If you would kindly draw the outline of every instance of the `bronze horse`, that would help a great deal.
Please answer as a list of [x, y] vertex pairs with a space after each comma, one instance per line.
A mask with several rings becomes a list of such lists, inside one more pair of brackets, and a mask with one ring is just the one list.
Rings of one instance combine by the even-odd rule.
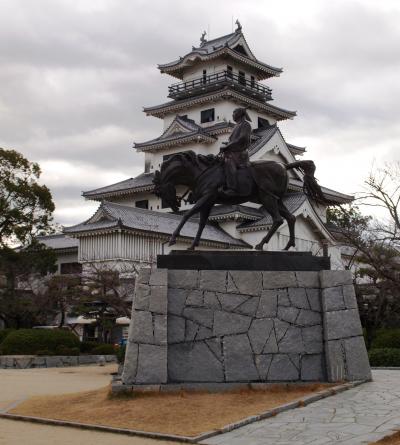
[[266, 235], [255, 248], [259, 250], [263, 249], [264, 244], [268, 242], [285, 219], [288, 224], [290, 238], [284, 250], [295, 246], [295, 217], [285, 206], [282, 199], [287, 190], [289, 178], [287, 171], [297, 167], [304, 175], [304, 183], [303, 188], [306, 194], [320, 202], [327, 202], [314, 176], [315, 168], [313, 161], [298, 161], [286, 165], [273, 161], [260, 161], [251, 163], [250, 167], [238, 170], [238, 181], [240, 193], [234, 197], [224, 196], [222, 189], [225, 183], [225, 176], [223, 166], [223, 161], [219, 156], [209, 155], [196, 155], [192, 150], [173, 155], [162, 163], [160, 171], [156, 171], [153, 182], [155, 186], [154, 193], [164, 201], [174, 212], [178, 211], [183, 197], [178, 198], [176, 194], [176, 185], [187, 186], [190, 191], [190, 202], [195, 204], [185, 214], [170, 238], [169, 245], [175, 244], [182, 228], [188, 219], [196, 213], [200, 213], [199, 229], [189, 249], [193, 251], [199, 242], [204, 228], [212, 208], [215, 204], [238, 204], [249, 202], [262, 204], [266, 211], [272, 216], [273, 222]]

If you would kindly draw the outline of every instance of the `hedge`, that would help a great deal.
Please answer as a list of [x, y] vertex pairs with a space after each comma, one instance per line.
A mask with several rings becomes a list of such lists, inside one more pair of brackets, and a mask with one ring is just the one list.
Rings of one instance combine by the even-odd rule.
[[111, 355], [116, 354], [116, 350], [113, 344], [100, 344], [91, 350], [91, 354], [102, 355]]
[[83, 353], [91, 353], [93, 349], [100, 345], [98, 344], [100, 343], [93, 341], [82, 341], [80, 344], [80, 352]]
[[48, 351], [51, 354], [56, 354], [58, 350], [59, 352], [61, 347], [68, 348], [79, 348], [80, 343], [78, 337], [72, 333], [72, 332], [60, 329], [20, 329], [12, 332], [5, 338], [0, 347], [0, 352], [5, 355], [34, 355], [38, 352]]
[[0, 330], [0, 345], [10, 333], [14, 331], [15, 330], [11, 328], [8, 328]]
[[369, 354], [370, 365], [380, 367], [378, 366], [387, 367], [400, 367], [400, 349], [394, 348], [383, 348], [379, 349], [370, 349]]
[[396, 328], [388, 329], [379, 329], [376, 333], [371, 345], [371, 350], [373, 349], [392, 348], [396, 348], [400, 349], [400, 329]]

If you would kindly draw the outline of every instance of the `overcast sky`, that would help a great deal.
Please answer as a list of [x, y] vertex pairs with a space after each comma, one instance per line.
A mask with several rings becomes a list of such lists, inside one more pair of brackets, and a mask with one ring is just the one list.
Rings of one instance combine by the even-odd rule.
[[263, 0], [181, 0], [0, 0], [0, 147], [17, 149], [31, 160], [39, 162], [43, 170], [42, 180], [51, 188], [57, 208], [55, 215], [57, 222], [68, 225], [88, 218], [99, 204], [84, 201], [81, 192], [113, 183], [143, 172], [143, 157], [132, 149], [133, 141], [141, 142], [159, 136], [162, 128], [162, 120], [144, 115], [141, 107], [166, 102], [168, 84], [176, 82], [175, 78], [160, 74], [155, 65], [171, 61], [189, 52], [193, 44], [198, 45], [201, 32], [208, 29], [210, 39], [232, 32], [232, 19], [240, 18], [247, 41], [258, 59], [285, 70], [280, 77], [264, 82], [273, 89], [274, 104], [298, 112], [297, 118], [279, 124], [287, 141], [308, 148], [305, 158], [316, 160], [318, 177], [322, 184], [346, 193], [359, 191], [373, 163], [399, 160], [400, 132], [399, 116], [400, 82], [400, 2], [396, 0], [269, 1]]

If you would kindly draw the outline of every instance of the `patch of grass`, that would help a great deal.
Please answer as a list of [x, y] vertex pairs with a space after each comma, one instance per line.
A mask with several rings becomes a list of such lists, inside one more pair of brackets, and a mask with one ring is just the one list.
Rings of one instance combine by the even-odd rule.
[[397, 432], [389, 436], [386, 436], [380, 440], [376, 442], [371, 443], [370, 445], [375, 445], [373, 444], [380, 445], [400, 445], [400, 431]]
[[325, 389], [332, 385], [322, 384], [298, 385], [294, 384], [284, 385], [274, 385], [267, 389], [245, 389], [221, 393], [195, 392], [182, 391], [178, 392], [134, 392], [110, 396], [110, 388], [106, 387], [99, 390], [80, 393], [41, 397], [34, 397], [24, 402], [10, 412], [12, 413], [46, 418], [71, 421], [154, 432], [190, 436], [195, 436], [204, 432], [214, 430], [252, 415], [256, 415], [289, 402], [301, 399], [308, 395]]
[[133, 391], [128, 390], [124, 391], [120, 391], [115, 393], [110, 389], [107, 394], [107, 399], [110, 400], [123, 400], [130, 399], [134, 398], [135, 394], [134, 395]]

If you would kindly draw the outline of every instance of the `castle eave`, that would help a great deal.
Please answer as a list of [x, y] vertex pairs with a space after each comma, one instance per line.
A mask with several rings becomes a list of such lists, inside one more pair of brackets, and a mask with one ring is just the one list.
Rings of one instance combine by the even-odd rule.
[[187, 144], [193, 142], [209, 144], [215, 142], [217, 138], [201, 133], [196, 133], [194, 134], [181, 136], [172, 138], [168, 140], [164, 140], [156, 142], [151, 141], [143, 143], [135, 143], [134, 146], [139, 152], [156, 151], [169, 148], [174, 146]]
[[270, 104], [258, 101], [232, 90], [228, 87], [226, 87], [219, 91], [190, 98], [177, 101], [172, 101], [159, 105], [151, 107], [145, 107], [143, 110], [147, 115], [162, 118], [171, 113], [176, 113], [196, 105], [224, 100], [228, 99], [258, 111], [265, 112], [273, 116], [277, 120], [291, 119], [296, 116], [297, 112], [283, 109]]
[[83, 197], [89, 200], [100, 200], [118, 196], [126, 195], [134, 193], [150, 191], [154, 189], [153, 181], [154, 175], [153, 173], [142, 173], [136, 177], [125, 180], [111, 185], [88, 191], [82, 193]]
[[[181, 220], [181, 216], [173, 214], [157, 212], [104, 201], [100, 206], [93, 216], [83, 223], [70, 227], [64, 229], [64, 233], [76, 237], [94, 234], [124, 230], [142, 234], [148, 236], [172, 235]], [[204, 231], [203, 243], [213, 243], [218, 246], [241, 248], [250, 247], [247, 243], [239, 239], [233, 237], [220, 228], [210, 224], [206, 224]], [[190, 219], [182, 230], [181, 239], [192, 239], [196, 234], [198, 227], [198, 220], [192, 220]]]
[[183, 79], [184, 69], [200, 61], [209, 61], [221, 57], [227, 57], [244, 64], [252, 68], [257, 71], [257, 76], [258, 80], [263, 80], [272, 77], [278, 77], [283, 72], [282, 68], [278, 68], [247, 57], [228, 47], [224, 47], [207, 54], [199, 48], [189, 53], [180, 59], [166, 64], [159, 64], [158, 67], [161, 73], [165, 73], [170, 75], [179, 79]]

